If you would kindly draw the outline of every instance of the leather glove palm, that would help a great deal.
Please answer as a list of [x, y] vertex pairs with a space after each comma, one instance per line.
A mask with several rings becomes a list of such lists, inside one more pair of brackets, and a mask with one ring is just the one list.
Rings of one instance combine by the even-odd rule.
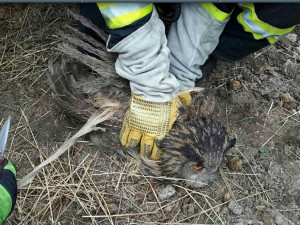
[[3, 222], [9, 215], [13, 209], [15, 205], [16, 201], [17, 193], [16, 170], [12, 164], [9, 160], [5, 160], [3, 164], [1, 165], [0, 166], [0, 224], [4, 223]]
[[151, 102], [143, 100], [142, 98], [132, 93], [130, 103], [130, 107], [127, 112], [124, 119], [123, 125], [120, 136], [120, 140], [122, 144], [127, 147], [132, 147], [137, 146], [140, 142], [140, 153], [141, 155], [149, 157], [154, 160], [158, 160], [161, 154], [161, 150], [156, 147], [155, 140], [163, 138], [168, 132], [172, 127], [175, 121], [178, 116], [178, 108], [182, 105], [178, 97], [167, 102]]

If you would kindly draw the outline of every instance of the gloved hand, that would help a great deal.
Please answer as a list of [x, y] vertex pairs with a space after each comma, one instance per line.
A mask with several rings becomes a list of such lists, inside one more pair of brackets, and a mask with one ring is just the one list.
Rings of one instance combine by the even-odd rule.
[[17, 192], [16, 171], [14, 167], [11, 162], [11, 161], [5, 159], [2, 165], [0, 165], [0, 225], [2, 224], [5, 219], [9, 216], [14, 207], [16, 202]]
[[[127, 112], [124, 119], [123, 125], [120, 136], [120, 140], [123, 145], [127, 147], [132, 147], [137, 146], [140, 142], [140, 154], [144, 156], [149, 157], [154, 160], [158, 160], [161, 154], [161, 150], [156, 147], [155, 140], [163, 138], [168, 132], [172, 127], [174, 123], [178, 116], [178, 109], [182, 104], [179, 97], [166, 102], [151, 102], [143, 100], [142, 98], [132, 93], [130, 103], [130, 107]], [[187, 96], [186, 94], [184, 100], [185, 100]]]

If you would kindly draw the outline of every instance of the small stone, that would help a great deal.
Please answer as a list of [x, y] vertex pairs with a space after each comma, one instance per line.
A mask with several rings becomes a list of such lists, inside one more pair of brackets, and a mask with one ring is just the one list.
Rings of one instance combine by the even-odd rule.
[[30, 48], [31, 47], [29, 43], [23, 43], [22, 47], [23, 47], [24, 50], [26, 50]]
[[261, 212], [266, 210], [266, 206], [262, 205], [257, 206], [255, 207], [257, 211], [261, 211]]
[[295, 99], [288, 93], [283, 93], [282, 95], [281, 93], [281, 98], [284, 103], [291, 103], [295, 101]]
[[287, 219], [283, 216], [279, 214], [278, 213], [275, 217], [275, 221], [276, 225], [288, 225], [289, 224]]
[[244, 190], [246, 191], [243, 191], [243, 195], [248, 196], [249, 195], [249, 191], [248, 190]]
[[173, 196], [176, 192], [175, 188], [171, 185], [165, 185], [167, 186], [162, 185], [157, 188], [158, 197], [161, 201], [165, 201], [164, 200], [168, 199]]
[[224, 193], [222, 198], [223, 202], [225, 202], [229, 201], [232, 197], [230, 193], [231, 192], [226, 192]]
[[241, 82], [236, 80], [230, 80], [228, 84], [229, 84], [229, 89], [232, 90], [236, 90], [240, 89], [241, 85]]
[[[193, 204], [189, 204], [187, 208], [188, 213], [191, 214], [195, 214], [195, 205]], [[171, 204], [171, 206], [172, 206], [172, 205]]]
[[9, 10], [3, 7], [0, 7], [0, 20], [5, 20], [9, 18]]
[[233, 171], [237, 172], [241, 171], [243, 162], [241, 158], [236, 156], [232, 158], [228, 161], [227, 166]]
[[261, 67], [257, 67], [253, 69], [253, 73], [257, 75], [259, 75], [263, 73], [265, 69], [264, 66], [259, 66]]
[[8, 89], [8, 84], [6, 83], [2, 83], [0, 86], [0, 90], [3, 91], [7, 91]]
[[231, 201], [230, 201], [228, 205], [228, 209], [234, 214], [237, 215], [241, 215], [243, 211], [243, 208], [242, 207], [237, 201], [233, 200]]
[[66, 24], [62, 24], [61, 28], [65, 30], [66, 29], [68, 29], [68, 25], [65, 23]]
[[269, 214], [265, 214], [263, 217], [263, 219], [264, 225], [274, 225], [275, 221], [274, 220], [274, 216]]

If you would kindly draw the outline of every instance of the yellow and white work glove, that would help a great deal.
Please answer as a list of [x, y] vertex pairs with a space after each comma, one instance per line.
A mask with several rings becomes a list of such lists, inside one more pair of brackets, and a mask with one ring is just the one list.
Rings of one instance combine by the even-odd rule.
[[182, 105], [178, 97], [169, 101], [165, 102], [151, 102], [143, 100], [142, 98], [132, 93], [130, 103], [130, 107], [127, 112], [125, 116], [122, 129], [120, 135], [120, 140], [122, 144], [127, 147], [132, 147], [140, 145], [140, 154], [144, 156], [149, 157], [154, 160], [159, 160], [161, 154], [161, 150], [156, 147], [155, 140], [163, 138], [169, 131], [172, 127], [178, 116], [178, 110]]

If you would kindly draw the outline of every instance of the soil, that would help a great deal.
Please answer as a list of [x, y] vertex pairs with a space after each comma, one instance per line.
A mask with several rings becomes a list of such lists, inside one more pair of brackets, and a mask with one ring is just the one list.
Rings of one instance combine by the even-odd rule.
[[[292, 34], [275, 45], [269, 46], [235, 63], [218, 62], [217, 66], [212, 73], [201, 85], [208, 89], [213, 109], [207, 115], [223, 123], [231, 135], [237, 138], [237, 145], [228, 152], [220, 169], [220, 173], [214, 183], [199, 190], [191, 190], [181, 184], [162, 185], [159, 181], [132, 172], [134, 163], [131, 159], [121, 157], [119, 146], [114, 144], [105, 148], [96, 147], [86, 136], [57, 160], [42, 171], [32, 184], [20, 189], [15, 209], [10, 217], [4, 224], [168, 224], [194, 224], [277, 225], [300, 224], [300, 63], [300, 28], [296, 27]], [[78, 12], [78, 5], [48, 4], [29, 4], [24, 7], [15, 7], [9, 4], [1, 4], [0, 9], [4, 12], [0, 18], [0, 122], [6, 119], [10, 114], [12, 122], [6, 157], [12, 160], [17, 169], [19, 179], [52, 154], [63, 142], [80, 128], [81, 124], [75, 123], [56, 105], [54, 96], [47, 83], [46, 78], [48, 59], [59, 59], [62, 55], [53, 49], [60, 40], [54, 35], [58, 29], [66, 29], [66, 24], [76, 28], [77, 24], [68, 13], [68, 10]], [[99, 133], [105, 137], [117, 140], [119, 132], [112, 132], [108, 129]], [[239, 159], [239, 168], [232, 170], [227, 166], [232, 158]], [[168, 193], [168, 197], [160, 198], [162, 192]]]

